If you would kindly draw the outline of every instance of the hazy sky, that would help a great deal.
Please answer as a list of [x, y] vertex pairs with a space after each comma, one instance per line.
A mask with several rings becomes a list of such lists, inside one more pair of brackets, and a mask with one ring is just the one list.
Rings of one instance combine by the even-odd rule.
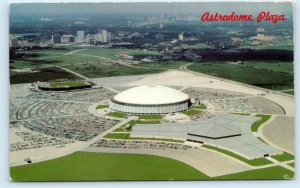
[[114, 14], [149, 15], [169, 14], [187, 15], [198, 16], [202, 13], [208, 11], [212, 12], [229, 13], [233, 11], [242, 14], [256, 14], [261, 11], [269, 11], [273, 13], [280, 14], [292, 15], [293, 9], [292, 4], [287, 2], [283, 3], [265, 2], [236, 2], [232, 3], [228, 2], [221, 3], [211, 2], [180, 3], [176, 2], [169, 3], [163, 2], [165, 3], [41, 3], [11, 4], [10, 9], [11, 16], [19, 16], [42, 15], [46, 16], [57, 15], [74, 15], [109, 14]]

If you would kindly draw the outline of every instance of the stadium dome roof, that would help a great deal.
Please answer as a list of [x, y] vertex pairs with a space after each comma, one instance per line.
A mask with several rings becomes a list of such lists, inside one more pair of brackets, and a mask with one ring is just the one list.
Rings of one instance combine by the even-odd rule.
[[139, 86], [137, 87], [131, 88], [115, 95], [113, 99], [119, 102], [127, 103], [132, 104], [141, 104], [145, 105], [150, 104], [148, 105], [159, 104], [165, 104], [176, 103], [190, 99], [188, 95], [179, 91], [178, 90], [163, 86]]

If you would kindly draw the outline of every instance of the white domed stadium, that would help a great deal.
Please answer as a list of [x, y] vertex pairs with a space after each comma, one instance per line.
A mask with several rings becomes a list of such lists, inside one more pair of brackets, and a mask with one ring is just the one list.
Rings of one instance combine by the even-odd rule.
[[139, 86], [137, 87], [131, 88], [120, 93], [111, 98], [110, 104], [110, 108], [116, 111], [128, 113], [141, 114], [161, 114], [184, 111], [188, 109], [191, 105], [190, 98], [188, 95], [178, 90], [163, 86]]

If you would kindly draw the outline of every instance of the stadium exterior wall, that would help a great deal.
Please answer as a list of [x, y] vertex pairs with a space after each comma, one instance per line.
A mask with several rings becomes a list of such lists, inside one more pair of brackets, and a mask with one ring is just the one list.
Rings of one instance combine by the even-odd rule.
[[110, 108], [116, 111], [127, 113], [140, 114], [164, 114], [176, 112], [184, 111], [188, 109], [191, 105], [190, 99], [185, 100], [174, 103], [164, 104], [133, 104], [121, 102], [116, 100], [112, 98], [110, 101]]

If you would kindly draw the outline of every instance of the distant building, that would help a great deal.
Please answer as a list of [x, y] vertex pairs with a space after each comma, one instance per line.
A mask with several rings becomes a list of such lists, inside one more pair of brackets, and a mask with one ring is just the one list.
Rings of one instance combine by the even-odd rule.
[[9, 47], [10, 47], [14, 48], [19, 46], [18, 39], [16, 38], [10, 37], [9, 42]]
[[164, 24], [162, 23], [160, 23], [159, 28], [162, 29], [164, 28]]
[[61, 42], [66, 44], [70, 44], [75, 42], [75, 37], [72, 35], [63, 35], [61, 38]]
[[184, 41], [184, 33], [180, 33], [178, 36], [178, 40], [182, 41], [183, 39]]
[[61, 36], [57, 34], [53, 35], [52, 34], [52, 39], [51, 40], [52, 44], [60, 44], [61, 42]]
[[101, 30], [101, 31], [100, 33], [100, 29], [97, 35], [96, 34], [96, 39], [101, 42], [104, 43], [110, 43], [111, 41], [111, 33], [106, 30]]
[[108, 34], [107, 30], [102, 30], [102, 41], [103, 43], [107, 43], [108, 41]]
[[84, 31], [77, 31], [77, 38], [79, 39], [83, 39], [84, 37]]

